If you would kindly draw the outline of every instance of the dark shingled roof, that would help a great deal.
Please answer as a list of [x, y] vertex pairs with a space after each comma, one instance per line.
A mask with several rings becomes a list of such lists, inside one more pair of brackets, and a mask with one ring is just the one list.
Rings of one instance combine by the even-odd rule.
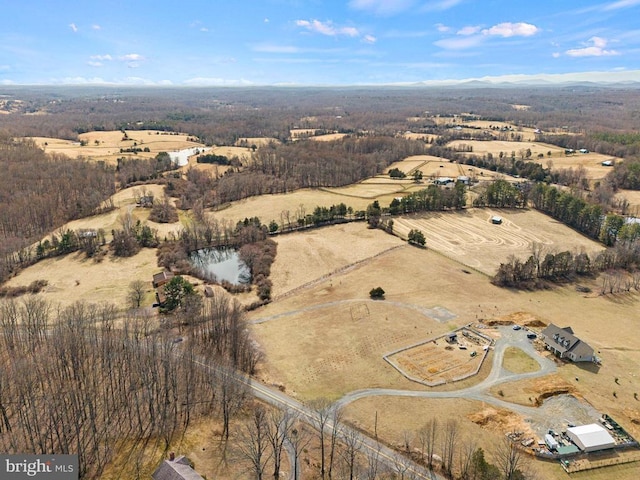
[[553, 324], [549, 324], [541, 333], [544, 339], [545, 344], [549, 346], [559, 354], [565, 356], [569, 351], [579, 357], [593, 356], [594, 352], [592, 347], [589, 346], [586, 342], [582, 341], [573, 334], [573, 330], [569, 327], [561, 328]]
[[203, 480], [205, 479], [192, 469], [189, 461], [185, 456], [181, 456], [173, 460], [165, 460], [156, 470], [152, 475], [152, 480]]

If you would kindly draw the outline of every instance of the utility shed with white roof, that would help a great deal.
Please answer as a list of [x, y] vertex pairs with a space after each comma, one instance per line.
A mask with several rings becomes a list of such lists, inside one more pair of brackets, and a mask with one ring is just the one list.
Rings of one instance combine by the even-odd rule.
[[596, 451], [615, 447], [615, 441], [614, 439], [605, 428], [597, 424], [589, 424], [580, 426], [567, 428], [566, 434], [579, 448], [581, 451], [588, 452]]

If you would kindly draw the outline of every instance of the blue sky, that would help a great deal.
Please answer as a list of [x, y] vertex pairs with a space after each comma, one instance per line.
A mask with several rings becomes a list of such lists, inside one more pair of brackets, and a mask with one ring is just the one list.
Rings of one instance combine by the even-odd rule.
[[1, 8], [3, 20], [0, 32], [0, 84], [70, 84], [209, 85], [338, 85], [388, 84], [491, 78], [509, 80], [532, 76], [552, 81], [581, 79], [607, 81], [640, 80], [640, 0], [530, 0], [354, 0], [334, 1], [312, 0], [184, 0], [178, 3], [159, 0], [64, 0], [4, 0]]

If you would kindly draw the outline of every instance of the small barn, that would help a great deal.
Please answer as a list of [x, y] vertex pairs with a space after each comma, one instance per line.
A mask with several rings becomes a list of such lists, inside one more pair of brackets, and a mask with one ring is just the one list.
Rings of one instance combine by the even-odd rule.
[[567, 428], [566, 434], [576, 445], [581, 451], [588, 452], [598, 451], [615, 447], [615, 441], [614, 439], [605, 428], [597, 424], [590, 424], [580, 426]]
[[155, 288], [157, 288], [169, 282], [174, 276], [173, 272], [168, 271], [164, 271], [153, 275], [153, 280], [152, 280], [154, 289]]
[[503, 220], [500, 216], [492, 216], [491, 219], [491, 223], [497, 225], [502, 224]]

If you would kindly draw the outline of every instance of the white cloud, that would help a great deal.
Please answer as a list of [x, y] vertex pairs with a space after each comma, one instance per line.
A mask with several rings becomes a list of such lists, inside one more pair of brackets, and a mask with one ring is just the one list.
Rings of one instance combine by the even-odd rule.
[[74, 32], [77, 32], [78, 30], [78, 28], [75, 23], [70, 23], [72, 24], [69, 24], [70, 29]]
[[558, 52], [554, 52], [553, 54], [552, 52], [552, 57], [554, 58], [558, 58], [562, 55]]
[[459, 35], [467, 36], [469, 35], [473, 35], [477, 33], [481, 30], [481, 27], [477, 26], [466, 26], [456, 32]]
[[331, 21], [323, 22], [316, 20], [306, 21], [308, 20], [296, 20], [296, 25], [312, 32], [319, 33], [328, 36], [337, 36], [341, 35], [353, 37], [357, 37], [360, 33], [356, 27], [335, 27]]
[[96, 61], [109, 61], [113, 60], [112, 56], [110, 54], [106, 54], [104, 55], [94, 55], [90, 56], [90, 59]]
[[595, 36], [590, 38], [588, 42], [586, 42], [584, 48], [572, 49], [566, 51], [565, 54], [569, 56], [576, 57], [605, 56], [610, 56], [619, 55], [619, 52], [612, 50], [606, 50], [606, 46], [608, 42], [606, 39]]
[[377, 15], [391, 15], [399, 13], [408, 9], [415, 4], [415, 0], [351, 0], [349, 3], [349, 7], [353, 9], [368, 11]]
[[269, 18], [265, 18], [264, 21], [264, 23], [269, 23], [270, 19], [269, 21]]
[[132, 54], [127, 54], [120, 57], [121, 60], [128, 61], [141, 61], [145, 59], [142, 55], [135, 53], [130, 53]]
[[615, 10], [632, 7], [640, 4], [640, 0], [620, 0], [615, 2], [608, 4], [604, 6], [603, 10], [608, 11]]
[[488, 29], [482, 30], [483, 35], [498, 36], [506, 38], [516, 36], [522, 36], [526, 37], [534, 35], [540, 31], [540, 29], [534, 25], [522, 22], [515, 23], [505, 22], [496, 25]]
[[206, 27], [201, 27], [200, 30], [202, 32], [207, 32], [210, 30]]
[[93, 24], [95, 25], [92, 25], [92, 29], [95, 30], [101, 30], [101, 26], [97, 24]]
[[436, 27], [439, 32], [444, 33], [448, 32], [452, 29], [451, 28], [443, 24], [439, 23], [435, 25], [437, 26]]
[[362, 38], [364, 42], [372, 44], [376, 42], [377, 40], [377, 38], [375, 36], [371, 35], [366, 35]]
[[90, 66], [95, 67], [102, 67], [103, 65], [103, 63], [98, 61], [89, 61], [86, 63]]

